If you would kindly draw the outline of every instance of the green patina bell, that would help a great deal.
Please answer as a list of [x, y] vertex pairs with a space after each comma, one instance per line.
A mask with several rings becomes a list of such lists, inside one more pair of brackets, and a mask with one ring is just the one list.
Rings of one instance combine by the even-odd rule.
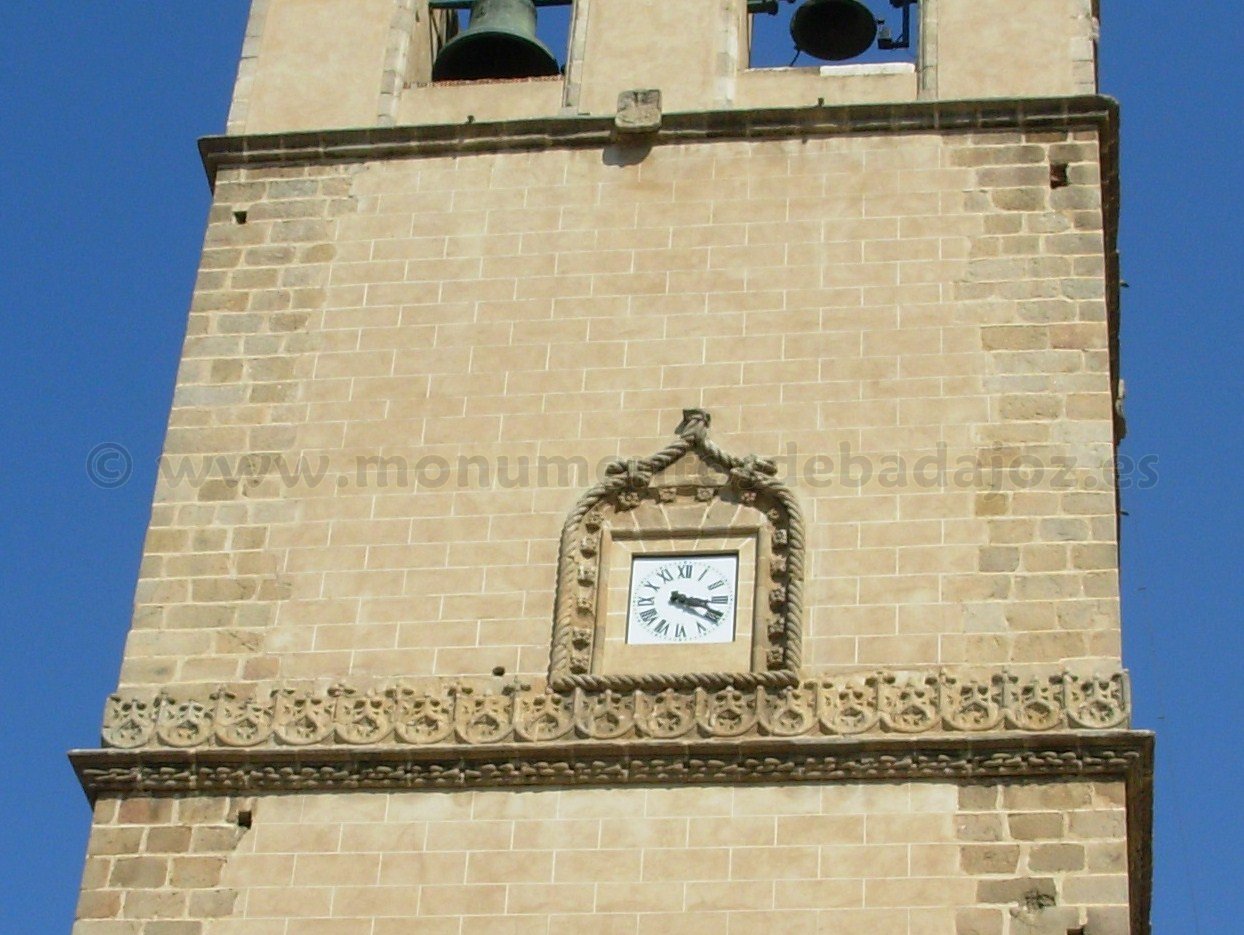
[[432, 76], [435, 81], [508, 79], [553, 76], [560, 72], [555, 55], [536, 37], [536, 8], [533, 0], [473, 0], [468, 27], [444, 46], [435, 60]]
[[796, 47], [801, 51], [820, 59], [834, 61], [853, 58], [868, 50], [876, 40], [878, 29], [877, 19], [867, 6], [857, 0], [808, 0], [796, 10], [791, 22], [790, 31]]

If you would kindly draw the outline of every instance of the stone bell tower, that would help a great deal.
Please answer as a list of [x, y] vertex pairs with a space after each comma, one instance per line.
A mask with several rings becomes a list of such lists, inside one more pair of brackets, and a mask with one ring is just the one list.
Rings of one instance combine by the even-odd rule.
[[[806, 0], [777, 9], [802, 20], [794, 41], [841, 59], [788, 68], [751, 68], [751, 43], [771, 5], [736, 0], [574, 0], [564, 43], [538, 38], [530, 26], [550, 2], [475, 0], [472, 20], [443, 0], [254, 0], [227, 132], [200, 143], [214, 196], [118, 690], [106, 701], [101, 747], [70, 755], [95, 812], [75, 935], [395, 935], [399, 933], [885, 933], [889, 935], [1147, 935], [1152, 737], [1129, 729], [1128, 683], [1120, 658], [1115, 447], [1123, 429], [1118, 415], [1116, 107], [1096, 90], [1096, 1]], [[887, 18], [889, 46], [905, 12], [907, 50], [853, 64]]]

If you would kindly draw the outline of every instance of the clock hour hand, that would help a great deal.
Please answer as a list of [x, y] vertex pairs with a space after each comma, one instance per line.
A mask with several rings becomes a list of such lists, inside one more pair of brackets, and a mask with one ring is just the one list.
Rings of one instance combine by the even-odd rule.
[[720, 611], [711, 607], [708, 600], [687, 595], [675, 591], [669, 596], [670, 603], [692, 610], [700, 609], [714, 622], [719, 621], [724, 614]]
[[709, 608], [709, 602], [704, 599], [682, 594], [675, 590], [670, 596], [669, 601], [674, 604], [685, 607], [701, 607], [707, 609]]

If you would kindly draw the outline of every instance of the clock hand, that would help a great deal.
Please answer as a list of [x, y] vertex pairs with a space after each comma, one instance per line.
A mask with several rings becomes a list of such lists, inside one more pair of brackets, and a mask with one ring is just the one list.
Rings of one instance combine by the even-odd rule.
[[681, 594], [680, 592], [673, 592], [669, 599], [671, 603], [693, 612], [700, 609], [707, 618], [715, 623], [721, 620], [723, 616], [723, 612], [711, 607], [708, 600]]
[[687, 607], [701, 607], [707, 609], [709, 608], [709, 602], [705, 599], [682, 594], [676, 591], [670, 595], [670, 602], [676, 604]]

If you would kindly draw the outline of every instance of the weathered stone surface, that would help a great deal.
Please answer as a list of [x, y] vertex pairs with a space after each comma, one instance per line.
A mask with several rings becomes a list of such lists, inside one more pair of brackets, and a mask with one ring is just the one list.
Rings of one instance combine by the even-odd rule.
[[650, 133], [660, 128], [661, 120], [661, 91], [654, 90], [630, 90], [619, 93], [617, 112], [615, 116], [615, 125], [620, 134], [626, 135]]
[[[1126, 931], [1129, 840], [1140, 744], [1113, 741], [1132, 707], [1119, 657], [1113, 382], [1114, 112], [1095, 91], [1093, 5], [1086, 0], [1043, 0], [1000, 15], [982, 0], [919, 3], [919, 63], [750, 70], [745, 0], [576, 0], [563, 75], [529, 81], [430, 83], [431, 62], [453, 15], [411, 0], [255, 0], [228, 125], [233, 137], [204, 143], [214, 193], [120, 681], [105, 715], [106, 750], [76, 760], [98, 802], [75, 935], [615, 933], [782, 932], [991, 935]], [[758, 641], [741, 644], [750, 680], [676, 666], [659, 678], [549, 693], [566, 635], [576, 676], [592, 673], [608, 533], [663, 530], [695, 508], [699, 532], [749, 523], [773, 534], [755, 569]], [[639, 477], [686, 407], [710, 410], [720, 450], [769, 458], [794, 502], [760, 502], [757, 461], [688, 456], [729, 476], [665, 496]], [[564, 518], [613, 464], [616, 521], [559, 544]]]

